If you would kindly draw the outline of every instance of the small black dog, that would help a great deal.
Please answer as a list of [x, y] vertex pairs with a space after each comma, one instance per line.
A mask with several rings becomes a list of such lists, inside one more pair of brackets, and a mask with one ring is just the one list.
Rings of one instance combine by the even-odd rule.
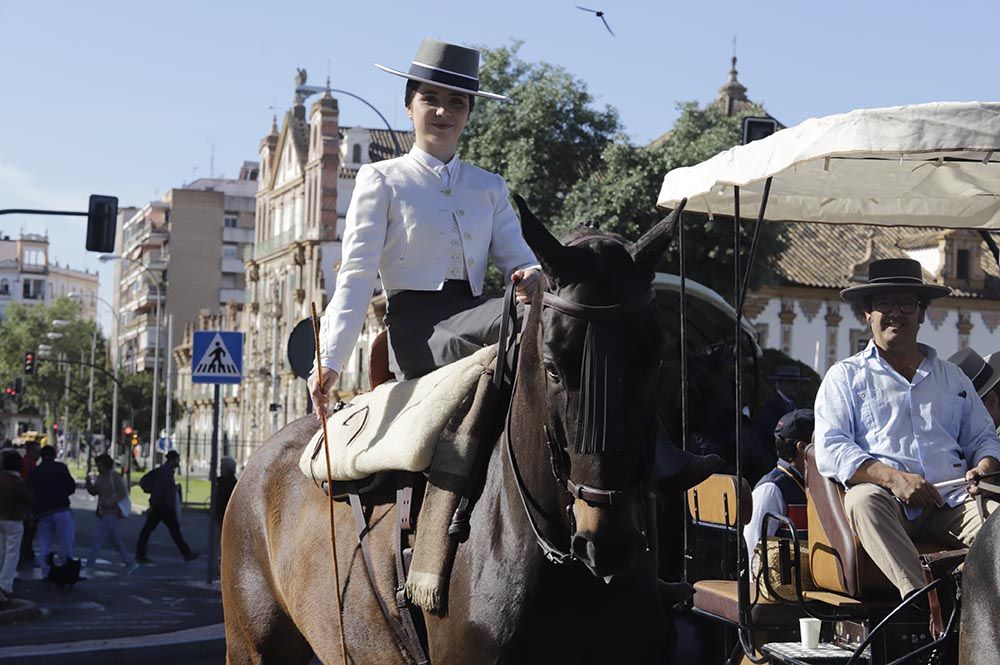
[[81, 559], [70, 559], [65, 563], [58, 565], [55, 564], [55, 552], [50, 552], [47, 556], [46, 560], [49, 567], [49, 571], [45, 580], [48, 586], [55, 585], [58, 590], [63, 591], [71, 587], [80, 580]]

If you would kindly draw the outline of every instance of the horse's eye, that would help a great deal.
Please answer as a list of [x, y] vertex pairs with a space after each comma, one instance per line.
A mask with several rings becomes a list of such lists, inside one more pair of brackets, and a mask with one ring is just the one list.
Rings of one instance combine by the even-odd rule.
[[546, 374], [549, 379], [555, 383], [560, 383], [560, 378], [558, 372], [553, 364], [546, 363], [545, 368]]

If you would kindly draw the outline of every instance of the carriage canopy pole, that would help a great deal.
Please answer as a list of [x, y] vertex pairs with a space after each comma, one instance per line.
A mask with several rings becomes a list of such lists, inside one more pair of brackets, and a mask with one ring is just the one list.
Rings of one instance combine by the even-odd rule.
[[[687, 304], [685, 239], [683, 212], [678, 216], [677, 225], [680, 288], [679, 298], [680, 306], [680, 334], [681, 394], [682, 450], [687, 451], [689, 447], [688, 389], [687, 328], [687, 318], [686, 314]], [[688, 581], [689, 577], [688, 570], [692, 555], [690, 548], [690, 525], [687, 516], [687, 494], [685, 491], [681, 497], [684, 518], [683, 540], [682, 581]]]
[[744, 627], [750, 628], [749, 599], [749, 568], [742, 536], [743, 517], [742, 486], [743, 481], [741, 428], [742, 422], [742, 355], [740, 344], [742, 329], [739, 299], [742, 292], [741, 276], [741, 239], [740, 188], [736, 185], [734, 193], [733, 236], [733, 304], [735, 312], [734, 357], [735, 375], [734, 379], [735, 395], [734, 432], [736, 481], [736, 543], [738, 614], [740, 633]]
[[736, 450], [737, 484], [736, 501], [738, 582], [737, 586], [739, 623], [738, 636], [745, 655], [752, 663], [763, 663], [767, 661], [766, 657], [757, 656], [753, 638], [753, 627], [749, 599], [750, 590], [749, 567], [742, 535], [743, 518], [742, 465], [742, 438], [741, 434], [742, 414], [742, 356], [741, 341], [743, 309], [757, 249], [760, 228], [763, 222], [769, 196], [771, 177], [766, 179], [747, 259], [746, 271], [741, 285], [739, 260], [740, 250], [740, 216], [739, 187], [734, 187], [734, 266], [736, 314], [735, 358], [736, 428], [735, 436]]

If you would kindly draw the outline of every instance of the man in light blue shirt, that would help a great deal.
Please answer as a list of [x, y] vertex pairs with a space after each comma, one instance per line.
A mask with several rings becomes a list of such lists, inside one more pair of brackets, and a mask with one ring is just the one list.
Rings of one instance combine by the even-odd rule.
[[956, 366], [938, 357], [933, 349], [915, 340], [930, 300], [951, 293], [947, 287], [924, 283], [919, 262], [909, 259], [884, 259], [870, 264], [868, 283], [841, 291], [845, 301], [863, 306], [873, 337], [866, 350], [836, 364], [826, 374], [815, 400], [816, 459], [819, 472], [846, 485], [845, 507], [850, 523], [866, 552], [905, 597], [925, 584], [914, 539], [933, 541], [949, 549], [969, 546], [983, 524], [971, 495], [979, 492], [972, 482], [981, 475], [1000, 470], [1000, 442], [990, 416], [968, 377]]

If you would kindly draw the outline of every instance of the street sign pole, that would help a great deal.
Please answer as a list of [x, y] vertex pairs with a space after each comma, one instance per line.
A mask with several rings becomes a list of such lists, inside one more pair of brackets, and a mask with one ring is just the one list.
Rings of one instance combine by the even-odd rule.
[[216, 573], [216, 533], [214, 516], [216, 511], [217, 491], [217, 472], [219, 460], [219, 424], [220, 402], [220, 384], [216, 383], [214, 387], [213, 416], [213, 422], [211, 440], [211, 459], [209, 476], [210, 484], [209, 535], [209, 547], [207, 578], [207, 583], [211, 584], [215, 579]]
[[[218, 500], [217, 481], [219, 468], [220, 418], [221, 405], [220, 384], [239, 384], [242, 379], [242, 356], [243, 338], [242, 333], [223, 331], [195, 331], [192, 342], [192, 383], [214, 383], [213, 415], [212, 419], [210, 480], [209, 549], [207, 572], [207, 581], [210, 585], [216, 579], [218, 548], [216, 526], [214, 516], [218, 512], [217, 504]], [[189, 412], [189, 428], [191, 415]]]

